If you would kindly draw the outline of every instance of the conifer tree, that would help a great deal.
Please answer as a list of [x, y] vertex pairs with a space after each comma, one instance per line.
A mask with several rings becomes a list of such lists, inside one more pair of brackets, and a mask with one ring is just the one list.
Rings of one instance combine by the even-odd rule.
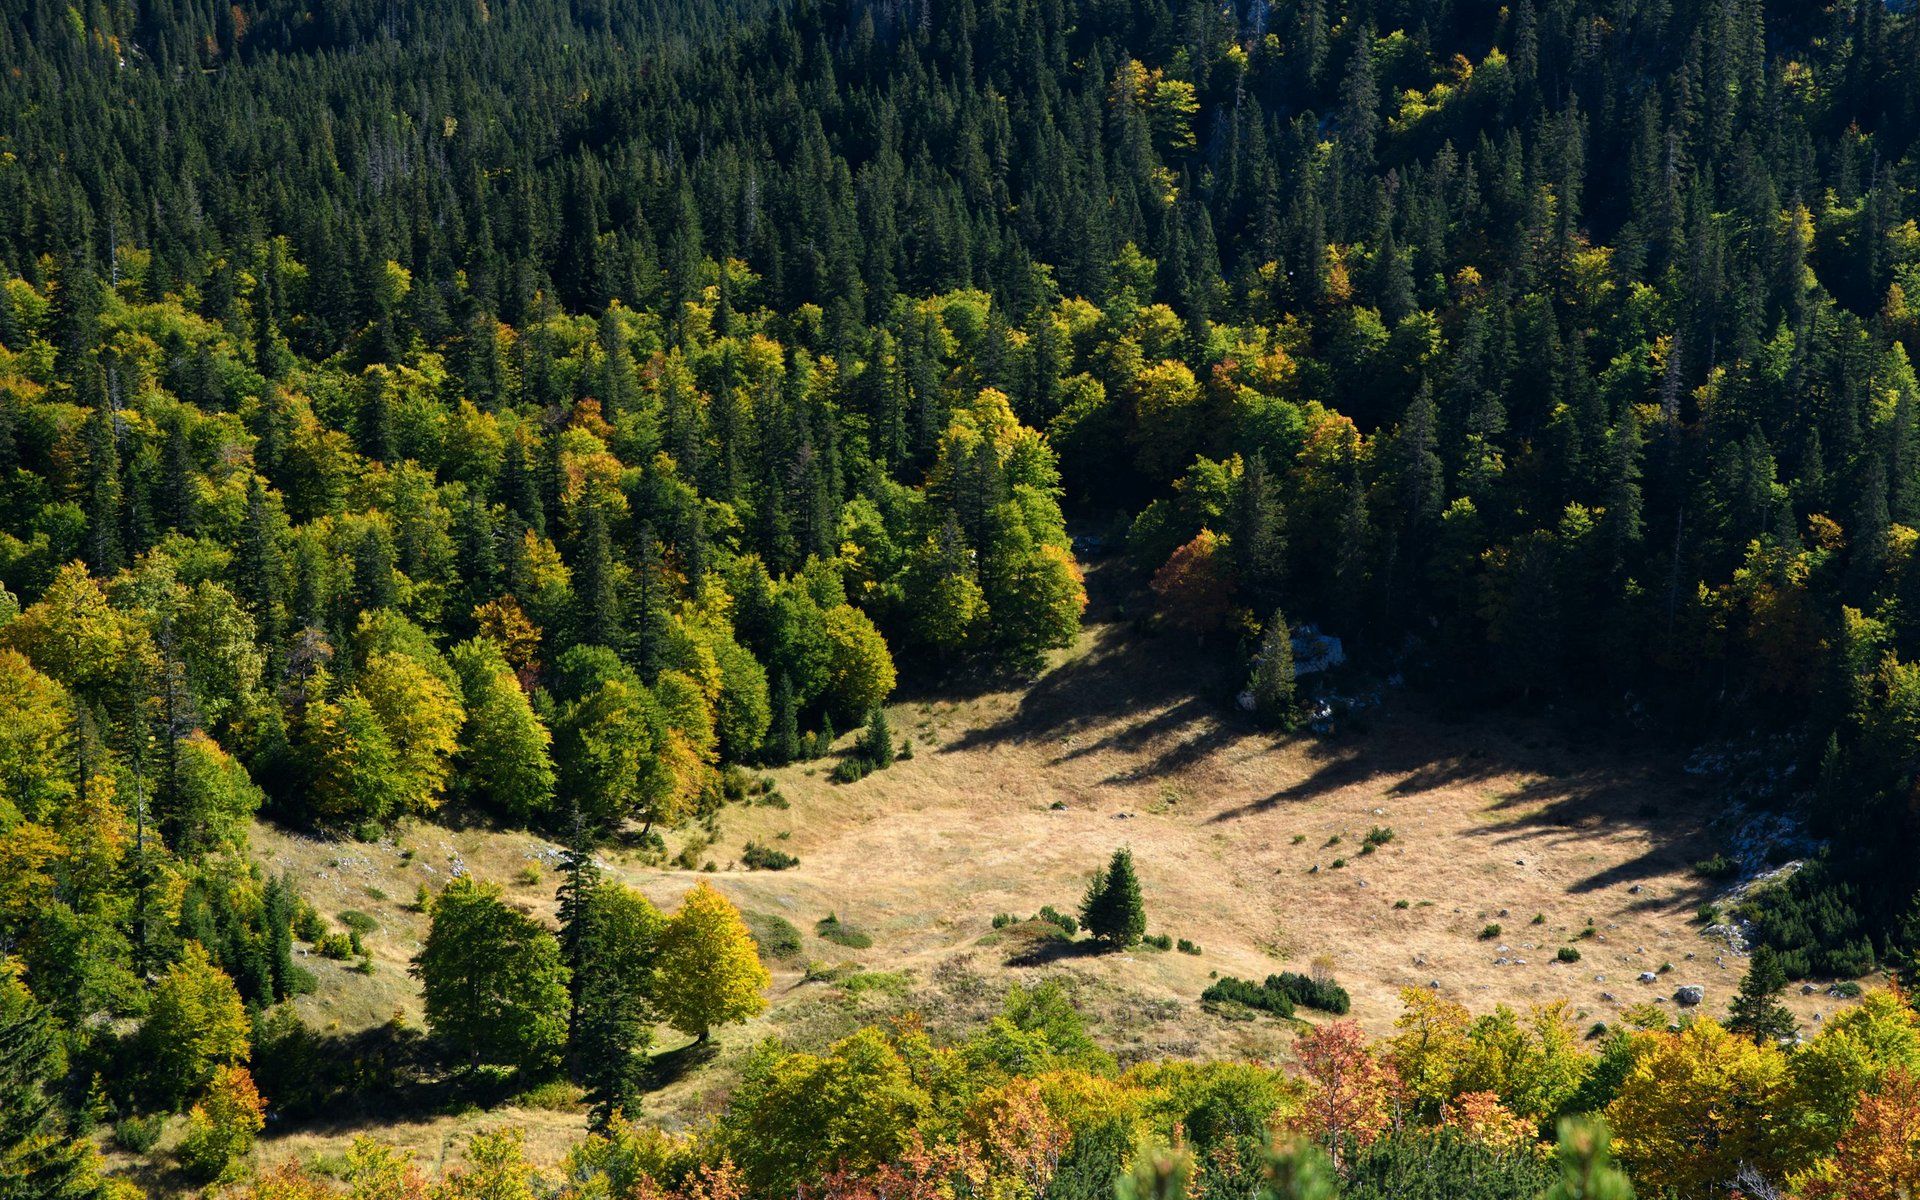
[[1123, 949], [1138, 943], [1145, 932], [1146, 924], [1143, 899], [1129, 848], [1116, 849], [1106, 870], [1100, 873], [1090, 885], [1082, 903], [1080, 913], [1081, 923], [1093, 937], [1113, 948]]
[[1257, 713], [1264, 719], [1285, 728], [1290, 727], [1294, 718], [1296, 681], [1290, 629], [1281, 610], [1275, 609], [1262, 632], [1257, 657], [1249, 687]]
[[1789, 980], [1777, 954], [1771, 947], [1763, 944], [1755, 947], [1749, 963], [1749, 968], [1731, 1005], [1727, 1030], [1747, 1036], [1762, 1046], [1793, 1038], [1798, 1026], [1791, 1012], [1780, 1000]]
[[801, 756], [801, 737], [799, 732], [796, 702], [790, 677], [782, 672], [776, 683], [772, 703], [772, 712], [763, 757], [769, 766], [782, 766], [797, 761]]
[[884, 706], [876, 705], [872, 711], [860, 744], [861, 755], [875, 771], [890, 767], [895, 760], [896, 748]]

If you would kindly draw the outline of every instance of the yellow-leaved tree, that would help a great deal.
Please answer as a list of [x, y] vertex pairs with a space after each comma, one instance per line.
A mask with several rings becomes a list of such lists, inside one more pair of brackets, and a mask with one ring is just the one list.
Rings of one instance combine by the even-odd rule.
[[736, 907], [704, 881], [688, 894], [661, 934], [656, 961], [653, 995], [656, 1006], [674, 1028], [706, 1041], [713, 1027], [757, 1015], [767, 1007], [764, 992], [772, 979], [759, 959], [754, 941]]
[[1606, 1115], [1615, 1132], [1615, 1147], [1645, 1194], [1707, 1195], [1722, 1192], [1744, 1166], [1777, 1178], [1789, 1150], [1782, 1115], [1786, 1090], [1786, 1057], [1777, 1049], [1734, 1036], [1712, 1019], [1700, 1019], [1676, 1033], [1645, 1034], [1634, 1064]]

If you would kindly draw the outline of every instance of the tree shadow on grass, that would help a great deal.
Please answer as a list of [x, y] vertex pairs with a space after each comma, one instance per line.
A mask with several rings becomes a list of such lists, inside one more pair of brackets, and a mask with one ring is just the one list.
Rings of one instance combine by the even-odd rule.
[[1005, 960], [1006, 966], [1021, 968], [1038, 967], [1066, 961], [1095, 957], [1113, 952], [1113, 947], [1089, 938], [1072, 940], [1062, 936], [1049, 938], [1037, 938], [1014, 950]]
[[343, 1133], [387, 1124], [397, 1119], [426, 1119], [438, 1114], [474, 1109], [486, 1110], [506, 1104], [541, 1079], [512, 1069], [450, 1062], [424, 1033], [395, 1023], [349, 1033], [324, 1032], [307, 1026], [278, 1025], [264, 1030], [254, 1049], [253, 1073], [271, 1104], [268, 1137], [293, 1132]]
[[694, 1071], [716, 1060], [720, 1052], [719, 1043], [710, 1037], [705, 1041], [694, 1041], [672, 1049], [654, 1054], [648, 1058], [641, 1072], [642, 1085], [648, 1090], [657, 1090], [678, 1081]]
[[[1297, 803], [1317, 801], [1349, 788], [1373, 787], [1382, 796], [1407, 801], [1447, 789], [1483, 789], [1481, 823], [1462, 834], [1511, 849], [1518, 860], [1559, 841], [1582, 842], [1601, 834], [1646, 835], [1646, 849], [1574, 883], [1571, 890], [1581, 894], [1628, 886], [1670, 873], [1712, 853], [1717, 846], [1709, 824], [1720, 811], [1701, 788], [1640, 744], [1559, 726], [1547, 718], [1523, 715], [1507, 724], [1484, 720], [1464, 724], [1444, 722], [1432, 701], [1414, 697], [1366, 736], [1315, 743], [1306, 748], [1311, 767], [1305, 776], [1262, 797], [1215, 812], [1210, 823], [1227, 824]], [[1639, 908], [1682, 909], [1696, 906], [1714, 890], [1709, 880], [1634, 901]]]

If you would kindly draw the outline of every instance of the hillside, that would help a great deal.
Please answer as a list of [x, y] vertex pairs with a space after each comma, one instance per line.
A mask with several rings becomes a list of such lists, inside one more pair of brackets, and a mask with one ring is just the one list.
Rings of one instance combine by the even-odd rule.
[[[1094, 601], [1081, 639], [1034, 682], [893, 705], [895, 731], [913, 740], [915, 756], [852, 785], [827, 782], [828, 759], [770, 772], [792, 807], [728, 806], [702, 859], [717, 867], [716, 885], [756, 923], [773, 913], [802, 931], [800, 952], [775, 961], [769, 1013], [726, 1034], [718, 1058], [649, 1092], [644, 1114], [677, 1126], [720, 1103], [746, 1050], [766, 1036], [814, 1049], [866, 1022], [912, 1010], [943, 1036], [960, 1037], [995, 1012], [1010, 983], [1063, 980], [1098, 1038], [1126, 1062], [1166, 1057], [1286, 1060], [1294, 1030], [1287, 1023], [1209, 1012], [1197, 1000], [1213, 976], [1325, 968], [1354, 995], [1354, 1015], [1374, 1035], [1391, 1033], [1401, 988], [1432, 983], [1476, 1012], [1569, 1000], [1579, 1029], [1695, 983], [1706, 990], [1706, 1012], [1722, 1013], [1746, 966], [1696, 916], [1724, 888], [1689, 869], [1724, 845], [1723, 804], [1667, 750], [1574, 736], [1548, 717], [1452, 716], [1438, 697], [1391, 691], [1360, 733], [1276, 737], [1239, 720], [1219, 701], [1223, 682], [1182, 639], [1144, 636], [1121, 617], [1115, 561], [1090, 573]], [[329, 842], [259, 825], [253, 843], [323, 911], [362, 909], [378, 919], [373, 977], [313, 958], [321, 987], [296, 1005], [315, 1027], [343, 1034], [420, 1014], [416, 983], [405, 974], [427, 922], [409, 903], [418, 885], [436, 888], [456, 869], [506, 884], [511, 897], [551, 920], [558, 846], [530, 834], [414, 823], [382, 843]], [[1200, 956], [1142, 948], [1108, 955], [991, 926], [994, 914], [1075, 909], [1090, 871], [1121, 843], [1135, 852], [1152, 930], [1198, 942]], [[370, 1131], [444, 1165], [471, 1130], [518, 1125], [550, 1162], [581, 1133], [580, 1113], [513, 1107], [454, 1116], [301, 1125], [262, 1144], [263, 1161], [337, 1154], [354, 1134]], [[607, 848], [605, 867], [668, 909], [705, 873], [640, 866], [633, 852]], [[788, 871], [745, 871], [738, 858], [747, 841], [779, 846], [802, 860]], [[1796, 989], [1788, 1004], [1810, 1028], [1849, 1002]], [[871, 935], [871, 948], [849, 949], [814, 934], [826, 914]], [[852, 965], [870, 985], [851, 989], [807, 972]], [[1366, 832], [1379, 825], [1394, 830], [1392, 841], [1361, 855]], [[669, 1056], [685, 1039], [663, 1029], [658, 1048]], [[1555, 961], [1561, 945], [1580, 948], [1578, 964]], [[1635, 978], [1672, 964], [1655, 986]]]

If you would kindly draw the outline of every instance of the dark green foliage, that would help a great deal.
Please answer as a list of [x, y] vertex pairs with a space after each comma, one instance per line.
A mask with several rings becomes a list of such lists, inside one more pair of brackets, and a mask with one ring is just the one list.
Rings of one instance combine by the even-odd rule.
[[1214, 982], [1202, 995], [1203, 1002], [1227, 1001], [1283, 1017], [1291, 1017], [1296, 1006], [1311, 1008], [1336, 1015], [1345, 1015], [1350, 1011], [1351, 999], [1346, 990], [1331, 980], [1320, 980], [1291, 971], [1269, 976], [1259, 985], [1231, 976], [1224, 976]]
[[104, 1195], [104, 1187], [94, 1175], [83, 1143], [70, 1139], [67, 1117], [58, 1095], [67, 1068], [55, 1019], [8, 969], [0, 965], [0, 1194], [48, 1200], [73, 1200]]
[[892, 765], [896, 756], [896, 748], [885, 708], [877, 705], [872, 712], [858, 746], [859, 753], [867, 762], [872, 770], [882, 770]]
[[1267, 988], [1232, 976], [1224, 976], [1211, 984], [1201, 995], [1201, 1001], [1206, 1004], [1231, 1003], [1284, 1018], [1292, 1018], [1294, 1011], [1294, 1001], [1284, 990]]
[[1496, 1152], [1450, 1131], [1414, 1129], [1385, 1137], [1353, 1157], [1340, 1192], [1341, 1200], [1532, 1200], [1556, 1178], [1550, 1163], [1530, 1151]]
[[1346, 990], [1330, 979], [1324, 980], [1293, 972], [1283, 972], [1268, 977], [1263, 986], [1268, 990], [1286, 993], [1296, 1004], [1337, 1015], [1346, 1015], [1350, 1008], [1350, 998]]
[[1797, 1021], [1781, 1000], [1788, 981], [1778, 955], [1771, 947], [1763, 945], [1755, 948], [1749, 961], [1748, 970], [1731, 1005], [1731, 1011], [1725, 1027], [1760, 1044], [1775, 1043], [1792, 1038], [1797, 1030]]
[[1741, 870], [1739, 863], [1723, 854], [1717, 853], [1711, 857], [1695, 862], [1692, 868], [1695, 873], [1707, 879], [1722, 881], [1738, 877]]
[[799, 865], [799, 858], [780, 849], [749, 841], [742, 853], [740, 862], [751, 870], [785, 870]]
[[856, 926], [842, 921], [834, 914], [830, 913], [816, 923], [815, 934], [824, 940], [853, 949], [866, 949], [873, 945], [871, 936]]
[[1090, 935], [1111, 947], [1122, 948], [1136, 944], [1144, 934], [1146, 922], [1144, 904], [1130, 851], [1124, 847], [1116, 850], [1106, 869], [1098, 874], [1089, 887], [1080, 909], [1080, 922]]

